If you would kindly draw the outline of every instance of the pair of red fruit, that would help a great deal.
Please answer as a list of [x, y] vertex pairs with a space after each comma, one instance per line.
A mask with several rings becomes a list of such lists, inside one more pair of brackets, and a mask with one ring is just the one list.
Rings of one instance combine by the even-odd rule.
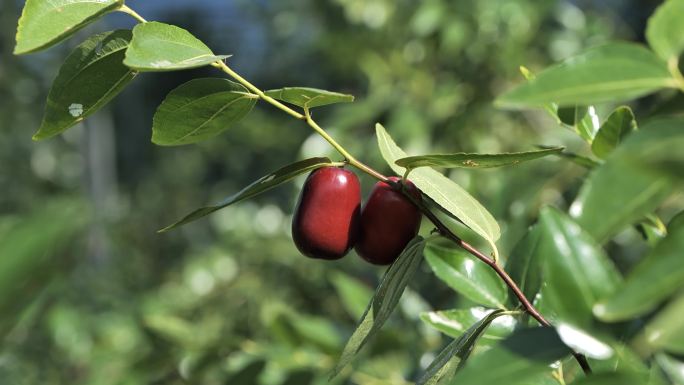
[[[295, 244], [302, 254], [312, 258], [332, 260], [343, 258], [353, 246], [360, 257], [373, 264], [380, 265], [391, 264], [400, 254], [409, 241], [418, 233], [422, 215], [416, 206], [399, 191], [400, 178], [390, 177], [391, 183], [381, 181], [376, 183], [363, 209], [361, 209], [361, 190], [358, 177], [351, 171], [336, 167], [325, 167], [313, 171], [306, 180], [296, 207], [292, 225], [292, 236]], [[421, 199], [420, 193], [413, 183], [407, 180], [403, 182], [406, 189], [417, 201]]]

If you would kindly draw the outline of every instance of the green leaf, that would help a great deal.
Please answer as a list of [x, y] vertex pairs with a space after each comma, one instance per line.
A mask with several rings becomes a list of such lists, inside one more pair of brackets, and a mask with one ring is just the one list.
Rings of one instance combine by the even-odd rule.
[[586, 357], [598, 360], [607, 360], [615, 355], [614, 349], [608, 344], [604, 342], [582, 329], [570, 324], [561, 322], [554, 325], [559, 335], [565, 344], [576, 352], [585, 355]]
[[334, 286], [346, 311], [355, 319], [360, 319], [362, 316], [367, 306], [368, 300], [372, 297], [373, 293], [371, 289], [356, 279], [351, 277], [344, 273], [338, 271], [333, 273], [330, 278], [330, 281]]
[[287, 87], [283, 88], [265, 91], [266, 95], [276, 99], [302, 107], [311, 108], [338, 103], [346, 103], [354, 101], [354, 95], [345, 94], [312, 88], [302, 87]]
[[418, 267], [422, 258], [422, 253], [425, 243], [422, 237], [418, 236], [411, 240], [399, 257], [388, 269], [373, 296], [359, 324], [347, 343], [336, 366], [330, 376], [331, 380], [347, 365], [366, 343], [371, 338], [376, 334], [387, 320], [398, 303], [404, 290]]
[[575, 126], [581, 122], [587, 114], [589, 108], [585, 106], [568, 106], [566, 107], [562, 107], [557, 110], [557, 115], [561, 122], [567, 125], [571, 126]]
[[36, 298], [41, 289], [45, 288], [52, 278], [70, 265], [68, 255], [60, 253], [86, 224], [87, 212], [80, 202], [61, 199], [56, 199], [43, 204], [37, 201], [35, 212], [25, 214], [19, 219], [10, 223], [0, 222], [4, 224], [0, 237], [0, 311], [3, 315], [0, 320], [0, 336], [4, 336], [14, 325], [24, 311]]
[[610, 154], [603, 165], [594, 169], [584, 183], [578, 194], [577, 198], [570, 208], [570, 213], [584, 229], [600, 242], [605, 241], [626, 227], [640, 220], [659, 206], [672, 190], [672, 181], [668, 172], [681, 173], [675, 165], [669, 166], [679, 154], [684, 142], [684, 122], [680, 119], [664, 119], [650, 122], [634, 133], [628, 136], [626, 140]]
[[594, 154], [600, 158], [604, 158], [618, 146], [620, 142], [624, 140], [629, 134], [637, 129], [636, 120], [630, 108], [625, 106], [621, 106], [614, 110], [608, 117], [604, 123], [600, 128], [592, 143], [591, 147]]
[[18, 24], [14, 54], [24, 54], [41, 50], [58, 43], [105, 14], [117, 9], [123, 5], [124, 0], [53, 0], [49, 1], [39, 0], [27, 0]]
[[506, 287], [493, 270], [487, 265], [458, 249], [445, 248], [434, 244], [429, 244], [425, 250], [425, 256], [427, 261], [435, 274], [450, 287], [474, 302], [496, 308], [505, 308], [507, 297]]
[[684, 51], [684, 25], [681, 19], [684, 14], [684, 1], [680, 0], [668, 0], [659, 6], [649, 19], [646, 31], [646, 38], [649, 44], [656, 53], [662, 58], [666, 60], [675, 59]]
[[[432, 169], [427, 168], [413, 171], [410, 179], [420, 190], [448, 212], [455, 216], [471, 229], [492, 244], [500, 237], [500, 229], [496, 221], [490, 213], [474, 198], [469, 193], [447, 177]], [[382, 125], [376, 123], [376, 133], [379, 147], [383, 157], [395, 173], [402, 175], [406, 170], [394, 163], [399, 159], [407, 157], [406, 153], [398, 147]]]
[[[498, 310], [493, 311], [482, 307], [474, 307], [469, 309], [456, 309], [441, 311], [424, 312], [420, 314], [421, 320], [436, 329], [454, 338], [457, 338], [467, 331], [470, 325], [477, 323]], [[516, 321], [514, 317], [509, 315], [502, 315], [493, 321], [482, 336], [483, 339], [492, 340], [501, 340], [511, 333], [516, 325]]]
[[543, 269], [544, 281], [549, 283], [546, 287], [545, 294], [547, 303], [555, 312], [560, 319], [580, 327], [590, 327], [592, 322], [592, 307], [600, 299], [613, 292], [620, 281], [620, 276], [610, 260], [602, 249], [589, 234], [584, 232], [577, 223], [556, 209], [546, 208], [541, 211], [539, 225], [541, 233], [538, 246], [535, 250], [538, 254], [537, 259], [544, 260]]
[[330, 159], [321, 157], [316, 157], [299, 161], [283, 167], [271, 173], [260, 178], [237, 193], [228, 197], [220, 203], [216, 205], [204, 207], [196, 210], [187, 215], [177, 222], [162, 229], [158, 232], [164, 232], [198, 219], [228, 206], [253, 197], [290, 180], [303, 173], [322, 167], [331, 165]]
[[48, 96], [46, 110], [40, 128], [32, 139], [37, 140], [44, 139], [58, 134], [80, 122], [110, 101], [136, 76], [136, 72], [123, 65], [122, 61], [131, 38], [131, 32], [127, 30], [118, 30], [103, 33], [91, 37], [76, 48], [66, 59], [53, 83]]
[[583, 377], [577, 380], [572, 382], [572, 385], [644, 385], [649, 384], [648, 378], [637, 376], [633, 373], [619, 372], [605, 372], [603, 373], [594, 373], [588, 376]]
[[133, 31], [133, 38], [125, 56], [124, 64], [129, 67], [141, 71], [170, 71], [200, 67], [225, 59], [230, 55], [214, 55], [210, 48], [187, 31], [176, 26], [157, 22], [149, 22], [136, 25]]
[[169, 146], [191, 144], [216, 136], [240, 120], [249, 113], [256, 103], [258, 96], [251, 94], [241, 85], [226, 79], [214, 78], [192, 79], [169, 93], [157, 110], [153, 119], [153, 129], [152, 142], [158, 145]]
[[679, 384], [684, 384], [684, 362], [671, 356], [662, 353], [655, 356], [656, 360], [658, 364], [669, 377], [672, 383]]
[[[541, 264], [543, 260], [539, 258], [539, 253], [536, 251], [539, 245], [540, 233], [539, 225], [535, 225], [529, 229], [525, 235], [516, 245], [511, 252], [504, 268], [515, 283], [516, 282], [526, 298], [533, 300], [541, 288], [542, 282], [542, 271]], [[518, 306], [518, 300], [513, 291], [509, 289], [509, 306]]]
[[554, 329], [547, 327], [520, 329], [491, 349], [474, 357], [466, 363], [462, 370], [455, 376], [451, 384], [456, 385], [482, 385], [503, 384], [510, 385], [527, 384], [529, 380], [541, 374], [552, 371], [549, 365], [569, 355], [570, 351], [563, 343]]
[[536, 159], [549, 155], [562, 152], [564, 147], [552, 147], [534, 151], [509, 153], [493, 154], [459, 153], [430, 155], [412, 156], [399, 159], [395, 162], [399, 166], [412, 169], [420, 167], [468, 168], [490, 168], [511, 165], [515, 165], [519, 163]]
[[613, 43], [591, 49], [586, 52], [547, 69], [538, 74], [533, 80], [519, 86], [499, 97], [496, 101], [499, 106], [521, 108], [543, 105], [551, 101], [563, 106], [583, 105], [630, 100], [666, 87], [676, 87], [676, 81], [671, 77], [666, 64], [649, 50], [639, 45], [628, 43]]
[[472, 326], [465, 329], [450, 343], [442, 350], [427, 368], [425, 372], [416, 383], [416, 385], [434, 385], [443, 380], [448, 380], [467, 360], [481, 335], [484, 338], [489, 325], [496, 321], [499, 316], [503, 315], [504, 311], [500, 310], [494, 310], [468, 324]]
[[[668, 234], [628, 275], [625, 281], [614, 294], [597, 304], [594, 309], [596, 316], [605, 321], [619, 321], [629, 319], [648, 312], [652, 310], [673, 293], [681, 289], [684, 278], [684, 264], [681, 259], [684, 248], [684, 220], [673, 220], [668, 229]], [[678, 218], [684, 218], [684, 214], [679, 214]]]
[[648, 323], [644, 328], [640, 335], [636, 337], [634, 345], [642, 347], [638, 351], [645, 352], [652, 352], [662, 350], [677, 354], [684, 354], [684, 325], [682, 322], [682, 314], [684, 314], [684, 295], [680, 295], [670, 303], [653, 318]]
[[[570, 152], [563, 151], [563, 152], [553, 154], [556, 156], [565, 159], [578, 165], [588, 169], [592, 169], [600, 165], [600, 163], [594, 160], [587, 157]], [[544, 148], [552, 148], [554, 147], [542, 146], [537, 147]]]

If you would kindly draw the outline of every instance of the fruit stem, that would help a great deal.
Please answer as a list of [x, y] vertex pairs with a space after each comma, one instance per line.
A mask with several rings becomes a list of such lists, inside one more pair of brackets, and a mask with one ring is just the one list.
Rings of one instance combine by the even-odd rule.
[[[421, 210], [424, 215], [437, 227], [439, 234], [451, 240], [459, 246], [491, 267], [514, 293], [527, 312], [541, 324], [547, 327], [551, 325], [539, 312], [525, 296], [521, 290], [508, 274], [497, 264], [498, 253], [492, 258], [487, 256], [463, 240], [454, 233], [421, 201], [416, 200], [404, 187], [403, 183], [399, 183], [401, 186], [400, 191]], [[299, 120], [303, 120], [317, 133], [322, 137], [345, 158], [347, 163], [380, 180], [388, 183], [392, 183], [387, 177], [359, 161], [338, 143], [321, 127], [313, 120], [308, 107], [304, 107], [304, 114], [298, 112], [277, 100], [267, 95], [257, 87], [238, 74], [222, 61], [217, 61], [211, 65], [221, 70], [257, 95], [261, 99], [291, 116]], [[573, 351], [573, 355], [580, 365], [585, 374], [591, 374], [591, 369], [585, 357]], [[144, 18], [124, 4], [118, 10], [130, 15], [140, 22], [147, 22]]]
[[[488, 257], [463, 240], [454, 233], [422, 203], [418, 201], [403, 186], [399, 190], [420, 209], [423, 213], [437, 228], [441, 235], [451, 240], [459, 246], [491, 267], [514, 293], [528, 313], [540, 323], [545, 326], [550, 326], [549, 322], [545, 319], [525, 296], [517, 285], [507, 273], [497, 264], [498, 254], [493, 258]], [[314, 121], [308, 108], [304, 107], [304, 114], [300, 114], [289, 107], [266, 95], [259, 89], [231, 69], [222, 61], [218, 66], [226, 73], [270, 104], [296, 118], [303, 120], [317, 133], [322, 137], [337, 151], [342, 155], [349, 164], [370, 175], [382, 181], [392, 183], [387, 177], [359, 161], [338, 143], [321, 127]], [[585, 373], [590, 374], [591, 370], [584, 356], [572, 352]]]
[[127, 14], [131, 16], [141, 23], [145, 23], [148, 21], [145, 19], [132, 9], [126, 5], [124, 4], [117, 10], [119, 11]]

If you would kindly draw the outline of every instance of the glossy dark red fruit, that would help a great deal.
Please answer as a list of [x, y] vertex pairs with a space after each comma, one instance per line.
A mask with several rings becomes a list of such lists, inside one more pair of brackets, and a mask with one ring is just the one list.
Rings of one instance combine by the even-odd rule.
[[358, 236], [361, 201], [361, 191], [358, 177], [351, 171], [336, 167], [325, 167], [313, 171], [308, 177], [303, 187], [294, 215], [292, 225], [292, 236], [295, 244], [302, 254], [312, 258], [331, 260], [342, 258], [353, 246]]
[[[416, 236], [419, 230], [422, 215], [419, 209], [395, 187], [385, 182], [377, 182], [363, 208], [361, 214], [359, 238], [355, 247], [357, 253], [368, 262], [379, 265], [387, 265], [395, 261], [410, 240]], [[420, 193], [413, 183], [407, 180], [405, 186], [409, 193], [418, 200], [422, 199]], [[390, 181], [397, 182], [401, 180], [396, 177], [390, 177]]]

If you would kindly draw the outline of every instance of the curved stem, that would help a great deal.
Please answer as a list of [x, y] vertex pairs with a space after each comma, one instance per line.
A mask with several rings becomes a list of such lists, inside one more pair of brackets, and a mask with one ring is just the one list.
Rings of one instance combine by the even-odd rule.
[[[416, 200], [404, 187], [402, 183], [398, 182], [401, 186], [400, 191], [419, 208], [424, 215], [436, 226], [439, 234], [449, 239], [465, 250], [491, 267], [514, 293], [526, 311], [541, 324], [545, 326], [552, 326], [548, 322], [525, 296], [519, 287], [498, 263], [498, 252], [491, 258], [481, 252], [471, 245], [464, 241], [454, 233], [421, 201]], [[297, 119], [303, 120], [317, 133], [322, 137], [345, 158], [348, 163], [375, 178], [387, 182], [388, 178], [382, 174], [358, 160], [351, 154], [314, 121], [308, 108], [304, 107], [304, 114], [298, 112], [279, 101], [267, 95], [257, 87], [234, 71], [221, 60], [211, 65], [223, 71], [256, 95], [261, 99]], [[591, 373], [591, 368], [583, 355], [573, 352], [574, 356], [586, 374]], [[147, 21], [128, 7], [124, 5], [118, 10], [132, 16], [141, 22]]]
[[[463, 240], [454, 233], [423, 203], [417, 200], [403, 188], [400, 188], [404, 195], [414, 203], [421, 211], [437, 228], [441, 235], [451, 240], [459, 246], [491, 267], [514, 293], [526, 311], [541, 324], [545, 326], [551, 325], [539, 312], [527, 298], [510, 276], [497, 264], [498, 254], [493, 259], [487, 256]], [[359, 161], [338, 143], [321, 127], [312, 119], [309, 109], [305, 107], [303, 115], [295, 111], [276, 100], [266, 95], [258, 88], [240, 76], [221, 61], [220, 68], [229, 75], [270, 104], [296, 118], [305, 120], [309, 126], [335, 148], [347, 161], [351, 165], [382, 181], [388, 181], [387, 177]], [[584, 356], [577, 353], [573, 353], [584, 372], [588, 374], [591, 370]]]
[[132, 9], [125, 5], [123, 5], [117, 10], [119, 11], [127, 14], [131, 16], [141, 23], [145, 23], [148, 21], [145, 19]]

